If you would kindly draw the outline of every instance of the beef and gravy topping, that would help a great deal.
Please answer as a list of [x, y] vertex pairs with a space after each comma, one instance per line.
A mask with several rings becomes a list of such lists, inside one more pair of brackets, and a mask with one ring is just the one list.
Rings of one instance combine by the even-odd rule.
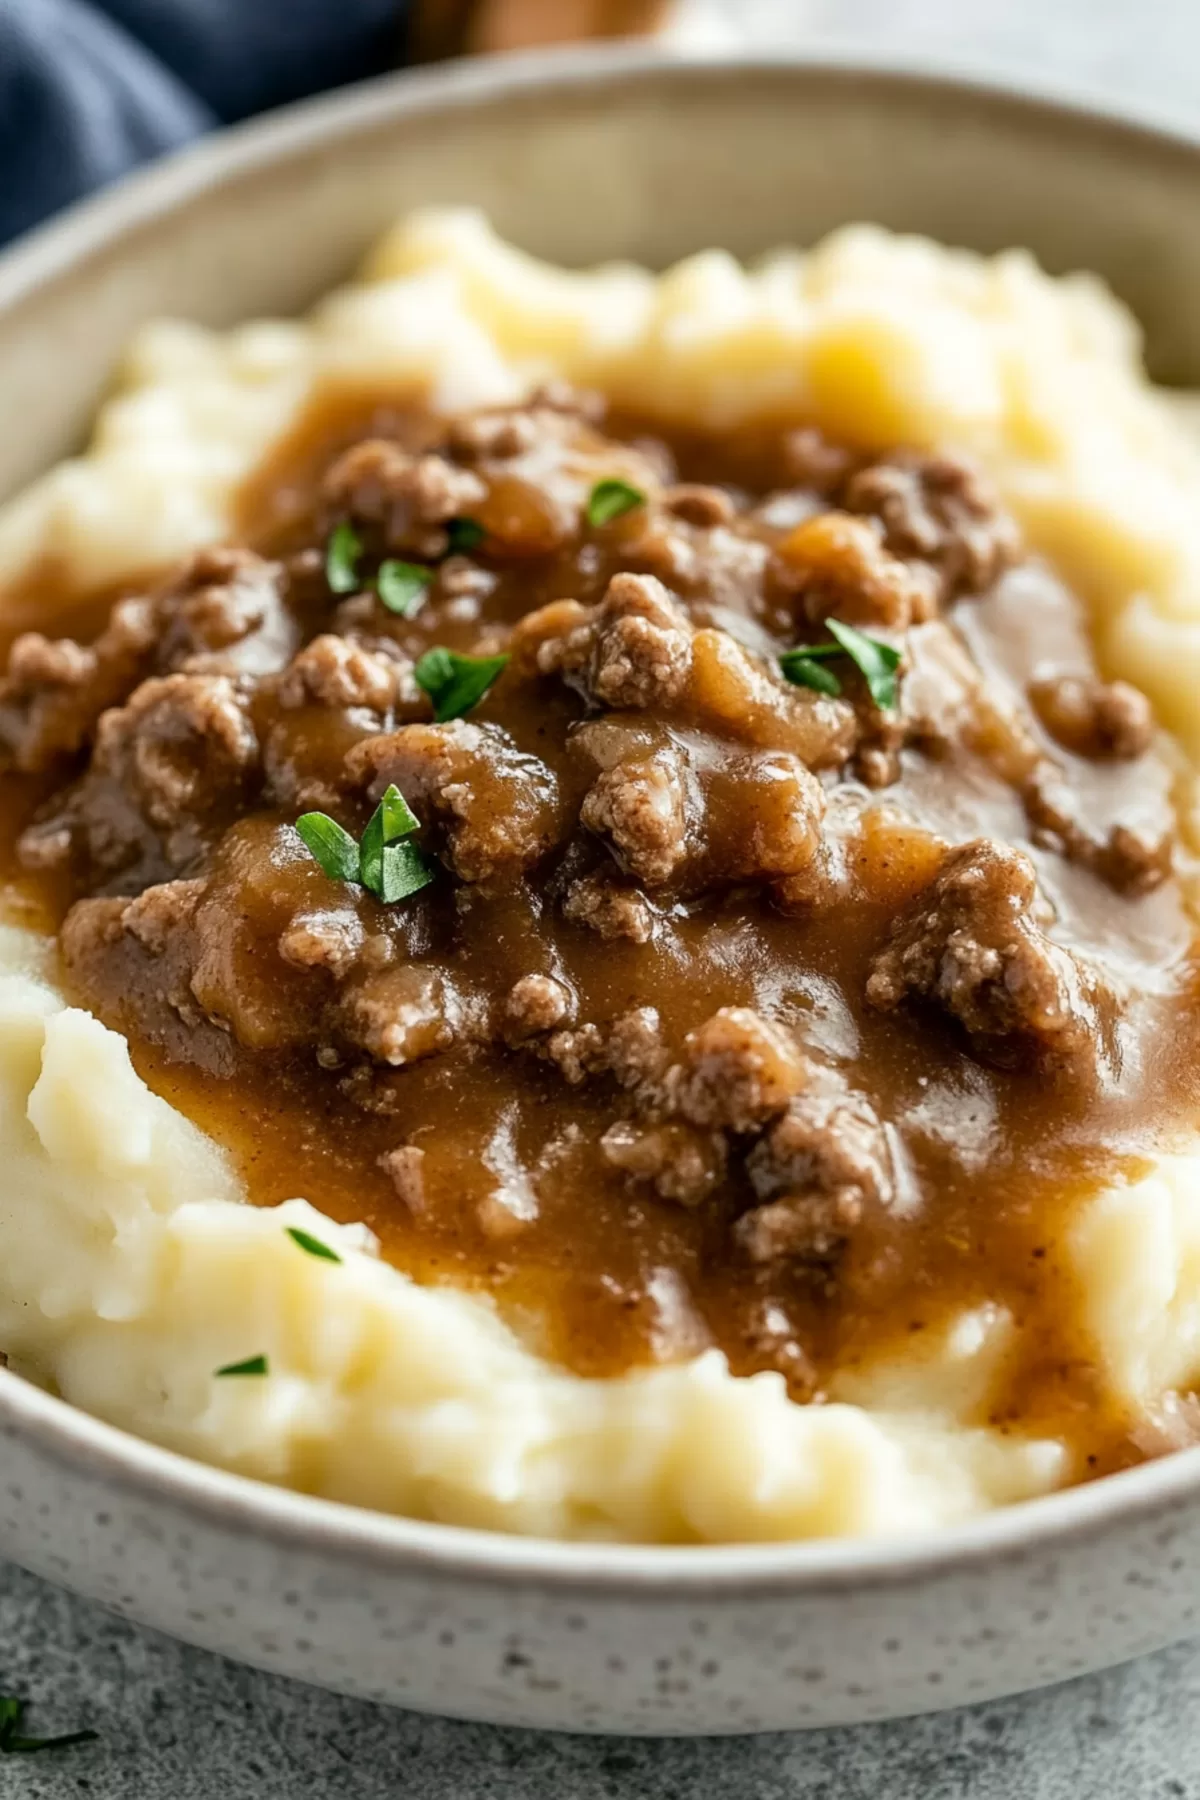
[[367, 1219], [397, 1263], [418, 1276], [486, 1287], [524, 1331], [573, 1368], [607, 1374], [716, 1343], [739, 1372], [779, 1369], [797, 1399], [820, 1399], [837, 1373], [986, 1299], [1008, 1306], [1025, 1329], [1005, 1390], [1012, 1416], [1063, 1419], [1108, 1466], [1128, 1451], [1091, 1411], [1091, 1371], [1055, 1293], [1056, 1247], [1072, 1201], [1190, 1129], [1197, 1007], [1173, 796], [1178, 770], [1141, 693], [1096, 669], [1079, 600], [1025, 550], [1018, 529], [968, 462], [947, 453], [855, 453], [803, 427], [705, 436], [612, 416], [593, 398], [549, 390], [523, 406], [444, 419], [417, 405], [319, 408], [245, 495], [247, 547], [208, 548], [139, 593], [98, 597], [73, 630], [25, 630], [12, 639], [0, 691], [10, 890], [57, 928], [68, 993], [125, 1033], [151, 1083], [228, 1144], [261, 1202], [303, 1193], [337, 1217]]

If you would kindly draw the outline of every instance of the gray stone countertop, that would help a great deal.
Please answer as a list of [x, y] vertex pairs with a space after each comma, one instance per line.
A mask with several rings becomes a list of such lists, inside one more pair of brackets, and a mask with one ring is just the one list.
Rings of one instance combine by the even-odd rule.
[[[298, 1800], [371, 1800], [401, 1793], [416, 1800], [702, 1800], [719, 1795], [725, 1800], [1200, 1800], [1200, 1645], [1188, 1645], [1040, 1695], [936, 1717], [853, 1730], [738, 1740], [657, 1742], [559, 1737], [421, 1718], [339, 1698], [257, 1673], [137, 1629], [12, 1567], [0, 1565], [0, 1691], [29, 1698], [29, 1730], [55, 1733], [90, 1724], [100, 1741], [59, 1753], [0, 1759], [0, 1796], [23, 1800]], [[855, 44], [1045, 83], [1054, 78], [1200, 123], [1200, 0], [745, 0], [689, 0], [683, 29], [716, 44], [737, 34], [759, 43]]]

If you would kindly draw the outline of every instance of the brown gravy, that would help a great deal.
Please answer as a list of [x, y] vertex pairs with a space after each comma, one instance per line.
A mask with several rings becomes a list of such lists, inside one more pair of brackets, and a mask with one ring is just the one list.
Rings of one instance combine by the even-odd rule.
[[[1029, 694], [1049, 677], [1099, 689], [1077, 599], [1019, 551], [991, 506], [918, 461], [873, 487], [856, 460], [804, 433], [665, 434], [648, 421], [533, 410], [506, 444], [455, 438], [418, 406], [352, 398], [317, 407], [245, 490], [242, 535], [271, 569], [206, 574], [202, 590], [267, 582], [290, 641], [275, 658], [231, 675], [251, 749], [233, 756], [228, 720], [182, 713], [99, 754], [93, 721], [68, 745], [0, 778], [0, 876], [6, 913], [65, 931], [66, 990], [126, 1035], [148, 1083], [228, 1148], [256, 1204], [303, 1194], [339, 1220], [365, 1219], [394, 1263], [419, 1279], [486, 1289], [530, 1338], [572, 1369], [601, 1376], [717, 1343], [738, 1372], [778, 1367], [799, 1399], [821, 1397], [838, 1374], [905, 1348], [976, 1302], [1007, 1306], [1021, 1329], [991, 1422], [1064, 1434], [1094, 1471], [1136, 1455], [1073, 1327], [1062, 1236], [1081, 1199], [1192, 1129], [1198, 1020], [1192, 920], [1171, 867], [1171, 769], [1153, 745], [1063, 744]], [[1046, 1036], [1043, 1011], [979, 1026], [978, 994], [995, 1010], [995, 974], [947, 987], [945, 943], [936, 944], [937, 992], [911, 977], [895, 1005], [870, 1002], [867, 986], [904, 919], [918, 922], [953, 849], [985, 840], [1032, 857], [1039, 897], [1019, 918], [1035, 972], [1079, 999], [1080, 1029]], [[391, 907], [324, 874], [290, 828], [313, 805], [360, 834], [392, 766], [406, 771], [434, 881]], [[436, 644], [469, 654], [513, 648], [513, 662], [466, 717], [491, 737], [441, 775], [409, 663]], [[827, 616], [907, 649], [894, 731], [849, 660], [835, 662], [840, 696], [781, 682], [775, 658], [795, 643], [828, 643]], [[690, 686], [633, 691], [602, 634], [629, 629], [639, 657], [643, 599], [603, 614], [611, 578], [663, 581], [670, 611], [650, 626], [692, 658]], [[693, 1037], [723, 1007], [753, 1012], [799, 1086], [778, 1104], [752, 1083], [744, 1119], [721, 1109], [759, 1050], [739, 1037], [714, 1083]], [[49, 570], [5, 601], [6, 645], [30, 627], [100, 644], [115, 596], [65, 603]], [[376, 708], [285, 672], [322, 632], [359, 644], [397, 686]], [[422, 451], [451, 465], [483, 537], [458, 555], [411, 469]], [[381, 554], [434, 572], [412, 618], [390, 614], [368, 590]], [[339, 517], [360, 532], [364, 592], [341, 599], [325, 585], [322, 551]], [[213, 679], [225, 649], [171, 664], [147, 641], [112, 705], [149, 680]], [[651, 1073], [632, 1078], [609, 1043], [614, 1023], [647, 1006], [658, 1014]], [[817, 819], [820, 847], [806, 862], [772, 809], [780, 767]], [[419, 968], [430, 979], [386, 1004], [421, 1015], [400, 1061], [379, 1021], [386, 976]], [[11, 673], [0, 695], [0, 731], [16, 749], [44, 691]], [[513, 990], [543, 976], [569, 1004], [557, 1023], [512, 1018]], [[407, 457], [338, 479], [330, 465], [364, 439], [404, 445]], [[791, 1152], [776, 1129], [825, 1080], [836, 1098]], [[613, 475], [645, 498], [607, 523], [588, 523], [588, 496]], [[825, 516], [857, 522], [850, 550], [805, 539], [804, 525]], [[167, 882], [188, 887], [147, 924], [127, 901]], [[845, 1096], [868, 1173], [838, 1170]], [[151, 787], [169, 750], [175, 816], [153, 816]], [[738, 1224], [785, 1200], [780, 1242]], [[355, 746], [395, 735], [402, 746], [366, 773]], [[633, 771], [602, 809], [588, 799], [613, 766]], [[564, 598], [589, 610], [531, 628], [528, 617]], [[313, 918], [337, 921], [315, 945], [287, 937]], [[702, 689], [698, 632], [718, 658]], [[174, 600], [159, 609], [157, 645], [175, 626]], [[921, 505], [934, 523], [914, 546]]]

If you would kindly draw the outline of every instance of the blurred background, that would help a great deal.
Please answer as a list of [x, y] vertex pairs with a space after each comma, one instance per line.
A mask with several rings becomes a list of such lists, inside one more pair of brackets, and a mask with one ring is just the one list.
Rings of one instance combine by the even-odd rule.
[[302, 96], [399, 66], [463, 55], [641, 33], [717, 55], [739, 47], [867, 50], [874, 56], [983, 72], [1034, 85], [1065, 85], [1166, 117], [1198, 120], [1195, 71], [1200, 60], [1200, 0], [869, 0], [0, 0], [0, 244], [47, 217], [71, 200], [201, 133]]
[[750, 42], [760, 49], [775, 45], [869, 48], [874, 54], [1006, 75], [1017, 81], [1074, 85], [1178, 117], [1200, 120], [1196, 73], [1200, 60], [1200, 4], [1195, 0], [682, 0], [672, 11], [670, 29], [677, 37], [712, 43]]

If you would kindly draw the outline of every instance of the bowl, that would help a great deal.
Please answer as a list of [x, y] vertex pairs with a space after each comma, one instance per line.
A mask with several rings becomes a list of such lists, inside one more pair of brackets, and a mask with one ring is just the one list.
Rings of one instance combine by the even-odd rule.
[[[1164, 1645], [1200, 1623], [1200, 1451], [1193, 1451], [922, 1539], [695, 1548], [620, 1547], [531, 1541], [381, 1516], [297, 1495], [190, 1462], [117, 1431], [0, 1371], [0, 1553], [135, 1620], [261, 1667], [384, 1702], [505, 1723], [592, 1731], [712, 1733], [827, 1725], [920, 1712], [1048, 1683]], [[175, 312], [215, 324], [302, 307], [340, 278], [383, 224], [418, 202], [475, 202], [524, 247], [572, 264], [620, 254], [658, 264], [713, 243], [746, 254], [862, 217], [985, 250], [1025, 243], [1052, 269], [1096, 268], [1142, 316], [1157, 377], [1200, 384], [1200, 142], [1062, 100], [863, 62], [782, 59], [730, 62], [618, 49], [484, 63], [376, 82], [213, 139], [77, 210], [0, 261], [0, 392], [21, 429], [0, 435], [0, 495], [75, 447], [125, 339], [146, 315]]]

